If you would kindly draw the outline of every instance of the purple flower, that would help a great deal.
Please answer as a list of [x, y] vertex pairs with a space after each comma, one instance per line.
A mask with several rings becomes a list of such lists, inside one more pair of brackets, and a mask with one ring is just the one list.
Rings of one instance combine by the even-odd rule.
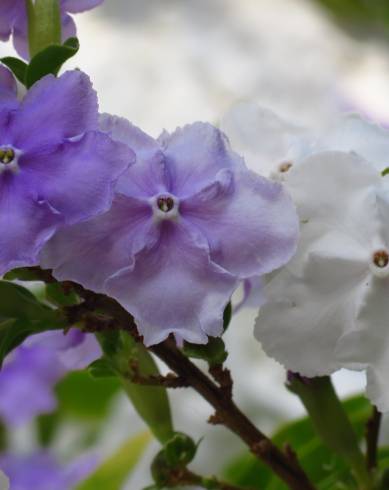
[[84, 456], [68, 464], [60, 464], [54, 456], [47, 452], [42, 452], [30, 455], [21, 455], [7, 454], [0, 457], [0, 469], [6, 474], [10, 481], [10, 488], [13, 490], [68, 490], [72, 489], [80, 482], [87, 478], [95, 468], [96, 464], [96, 458], [90, 455]]
[[69, 370], [82, 369], [101, 356], [101, 351], [96, 340], [93, 335], [86, 335], [77, 330], [71, 330], [66, 336], [61, 332], [49, 332], [37, 335], [28, 339], [18, 348], [7, 357], [5, 364], [0, 372], [0, 417], [9, 425], [15, 426], [27, 422], [32, 418], [42, 413], [53, 411], [56, 406], [56, 399], [53, 393], [53, 387]]
[[1, 65], [0, 66], [0, 104], [4, 104], [8, 102], [14, 103], [17, 93], [17, 89], [16, 82], [12, 74], [8, 69]]
[[101, 123], [104, 130], [111, 133], [113, 138], [128, 143], [137, 154], [137, 162], [118, 181], [116, 198], [109, 212], [80, 226], [71, 227], [57, 234], [49, 243], [42, 255], [42, 266], [53, 268], [57, 279], [72, 279], [95, 291], [100, 291], [115, 297], [134, 317], [147, 345], [158, 343], [174, 332], [177, 339], [200, 343], [207, 342], [207, 335], [216, 336], [221, 334], [223, 311], [239, 281], [245, 278], [267, 273], [287, 262], [295, 250], [298, 231], [297, 216], [293, 205], [280, 184], [269, 181], [249, 171], [240, 157], [231, 151], [227, 139], [220, 131], [208, 124], [196, 123], [177, 130], [172, 135], [165, 133], [156, 141], [126, 121], [118, 118], [104, 116]]
[[71, 71], [57, 79], [50, 74], [38, 82], [28, 91], [22, 102], [17, 101], [16, 96], [0, 98], [0, 275], [15, 267], [36, 264], [41, 248], [57, 229], [65, 224], [77, 223], [109, 209], [113, 195], [113, 187], [119, 175], [133, 162], [134, 154], [126, 145], [114, 141], [98, 130], [97, 98], [88, 77], [80, 71]]
[[[25, 59], [29, 59], [28, 38], [28, 24], [25, 0], [0, 0], [0, 40], [7, 41], [12, 34], [15, 50]], [[77, 13], [89, 10], [103, 3], [104, 0], [60, 0], [62, 35], [62, 42], [76, 35], [76, 27], [73, 19], [69, 14]]]

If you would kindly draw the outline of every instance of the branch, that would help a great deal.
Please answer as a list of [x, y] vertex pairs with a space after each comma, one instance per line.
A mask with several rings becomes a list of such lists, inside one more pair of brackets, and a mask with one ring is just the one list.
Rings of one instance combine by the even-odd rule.
[[248, 488], [244, 488], [221, 481], [214, 477], [209, 478], [203, 477], [192, 472], [185, 468], [183, 469], [173, 470], [170, 476], [169, 487], [173, 488], [179, 486], [199, 486], [206, 489], [223, 490], [251, 490]]
[[379, 434], [381, 423], [382, 415], [375, 406], [373, 412], [370, 418], [367, 423], [366, 427], [366, 431], [367, 451], [366, 456], [367, 466], [369, 470], [374, 470], [377, 466], [377, 456], [378, 448]]
[[[245, 416], [235, 404], [232, 398], [232, 382], [228, 371], [219, 366], [211, 369], [211, 374], [219, 385], [213, 381], [206, 375], [179, 350], [170, 338], [163, 342], [148, 349], [160, 358], [174, 372], [180, 380], [184, 380], [204, 398], [215, 410], [215, 415], [211, 416], [211, 421], [222, 424], [237, 435], [243, 440], [254, 455], [266, 464], [288, 485], [291, 490], [315, 490], [291, 449], [283, 452]], [[133, 317], [115, 300], [104, 295], [91, 292], [72, 282], [61, 283], [67, 288], [73, 289], [84, 301], [81, 305], [62, 308], [73, 323], [82, 322], [84, 330], [94, 332], [115, 329], [126, 331], [141, 343], [143, 339], [139, 336]], [[50, 271], [42, 271], [39, 267], [29, 269], [36, 273], [37, 279], [46, 282], [56, 282]]]

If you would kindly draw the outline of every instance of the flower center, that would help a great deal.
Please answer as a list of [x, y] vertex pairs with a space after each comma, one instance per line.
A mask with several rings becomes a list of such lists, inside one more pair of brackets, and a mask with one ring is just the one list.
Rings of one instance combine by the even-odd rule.
[[9, 147], [0, 147], [0, 163], [1, 163], [5, 165], [11, 164], [14, 160], [16, 156], [14, 149], [13, 149]]
[[288, 172], [293, 165], [293, 163], [289, 161], [284, 161], [286, 162], [282, 162], [279, 166], [279, 172], [284, 173]]
[[160, 222], [164, 220], [168, 220], [173, 221], [179, 219], [179, 202], [175, 196], [167, 193], [162, 193], [153, 197], [149, 200], [153, 213], [153, 218], [156, 223]]
[[157, 200], [157, 205], [159, 209], [160, 210], [165, 213], [167, 213], [173, 209], [175, 204], [173, 198], [169, 196], [159, 196]]
[[376, 266], [380, 268], [384, 268], [388, 265], [389, 261], [389, 255], [387, 251], [385, 250], [379, 250], [375, 252], [374, 253], [372, 258], [373, 262]]

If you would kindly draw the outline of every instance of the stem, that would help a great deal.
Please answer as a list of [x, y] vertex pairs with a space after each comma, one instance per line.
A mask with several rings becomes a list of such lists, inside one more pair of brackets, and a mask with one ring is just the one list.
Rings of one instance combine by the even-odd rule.
[[289, 385], [290, 390], [297, 394], [305, 407], [319, 436], [328, 447], [336, 452], [347, 461], [351, 468], [360, 490], [373, 490], [373, 485], [371, 476], [366, 466], [364, 457], [359, 447], [356, 435], [344, 409], [333, 387], [330, 377], [304, 378], [298, 375], [292, 373], [289, 377]]
[[[287, 484], [291, 490], [316, 490], [299, 464], [296, 456], [290, 448], [284, 453], [241, 412], [232, 399], [230, 386], [218, 385], [207, 376], [180, 351], [172, 340], [169, 339], [148, 349], [158, 357], [183, 380], [200, 394], [215, 409], [215, 413], [211, 418], [213, 423], [222, 424], [241, 438], [247, 445], [252, 453], [270, 467], [277, 476]], [[91, 292], [72, 282], [65, 282], [64, 287], [73, 289], [84, 301], [81, 305], [65, 307], [64, 310], [70, 326], [78, 321], [83, 323], [85, 331], [99, 332], [110, 331], [117, 329], [125, 331], [133, 337], [135, 341], [141, 343], [142, 339], [138, 334], [133, 317], [115, 300], [104, 295]], [[36, 274], [36, 278], [48, 282], [56, 282], [50, 272], [35, 267], [28, 269]], [[225, 379], [226, 373], [217, 368], [212, 373], [218, 379], [221, 375]], [[104, 313], [104, 316], [96, 314], [96, 310]]]
[[175, 345], [170, 339], [160, 344], [151, 347], [150, 350], [162, 360], [179, 376], [187, 380], [192, 387], [215, 408], [216, 413], [213, 419], [224, 425], [241, 438], [255, 455], [268, 465], [292, 490], [314, 490], [313, 486], [294, 458], [290, 458], [274, 445], [269, 438], [256, 428], [252, 422], [243, 414], [235, 404], [230, 396], [226, 396], [226, 392], [212, 381], [177, 349]]
[[221, 490], [249, 490], [249, 489], [236, 486], [219, 480], [213, 477], [209, 478], [198, 475], [188, 470], [185, 470], [180, 478], [177, 479], [176, 486], [199, 486], [204, 489]]
[[367, 466], [370, 471], [374, 470], [377, 466], [377, 460], [378, 444], [382, 415], [375, 406], [373, 407], [373, 411], [372, 415], [367, 424], [366, 431], [367, 451], [366, 458]]

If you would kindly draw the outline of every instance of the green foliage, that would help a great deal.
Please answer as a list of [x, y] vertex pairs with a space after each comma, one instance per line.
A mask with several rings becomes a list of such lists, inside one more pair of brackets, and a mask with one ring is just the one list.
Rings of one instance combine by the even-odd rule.
[[162, 444], [169, 440], [174, 433], [172, 423], [170, 406], [166, 390], [163, 386], [151, 386], [142, 384], [138, 382], [133, 382], [134, 376], [139, 375], [143, 377], [154, 376], [159, 375], [159, 370], [152, 356], [142, 344], [135, 341], [132, 336], [125, 332], [108, 332], [103, 334], [99, 334], [98, 338], [110, 367], [118, 376], [124, 389], [138, 413], [148, 426], [156, 437]]
[[138, 435], [127, 440], [117, 451], [98, 467], [96, 471], [85, 481], [77, 486], [75, 490], [121, 490], [125, 482], [131, 474], [144, 452], [151, 439], [150, 434], [147, 432]]
[[52, 44], [61, 44], [61, 17], [59, 0], [26, 0], [28, 17], [29, 47], [31, 57], [32, 57]]
[[49, 330], [61, 329], [65, 327], [66, 323], [58, 311], [54, 310], [39, 302], [35, 296], [27, 289], [19, 285], [5, 281], [0, 281], [0, 365], [8, 353], [23, 342], [28, 336]]
[[48, 301], [54, 305], [59, 307], [66, 306], [71, 306], [79, 303], [79, 298], [74, 291], [65, 291], [63, 287], [60, 283], [50, 283], [45, 285], [45, 296]]
[[0, 61], [11, 70], [17, 79], [17, 80], [23, 84], [25, 84], [26, 71], [28, 67], [28, 65], [23, 61], [17, 58], [13, 57], [2, 57]]
[[173, 468], [184, 467], [188, 465], [194, 458], [196, 454], [197, 450], [197, 446], [192, 438], [181, 432], [176, 432], [172, 438], [165, 444], [164, 449], [165, 454], [167, 463]]
[[[285, 425], [274, 434], [273, 440], [280, 448], [289, 443], [296, 452], [301, 463], [308, 475], [315, 484], [319, 490], [342, 490], [341, 486], [334, 486], [342, 483], [346, 485], [345, 489], [353, 489], [349, 465], [324, 445], [317, 435], [310, 419], [306, 417]], [[249, 453], [245, 453], [230, 463], [224, 471], [225, 478], [230, 482], [243, 487], [261, 490], [287, 490], [286, 486], [277, 478], [273, 476], [270, 470]], [[356, 396], [344, 402], [343, 406], [360, 441], [363, 437], [365, 425], [371, 414], [371, 406], [364, 396]]]
[[79, 51], [79, 41], [75, 38], [69, 38], [63, 45], [57, 44], [50, 45], [43, 50], [37, 53], [31, 60], [26, 71], [24, 82], [28, 89], [30, 87], [36, 82], [46, 75], [50, 74], [57, 75], [62, 65]]
[[70, 373], [62, 380], [57, 384], [55, 389], [59, 405], [59, 410], [61, 414], [88, 421], [101, 419], [106, 416], [113, 398], [120, 391], [120, 384], [118, 380], [111, 378], [103, 379], [101, 378], [97, 379], [90, 376], [87, 371], [76, 371]]
[[191, 358], [201, 359], [207, 362], [212, 365], [222, 364], [226, 359], [228, 355], [226, 351], [224, 342], [221, 338], [213, 337], [209, 337], [208, 343], [204, 345], [200, 344], [194, 344], [187, 342], [184, 343], [183, 351], [185, 355]]
[[92, 363], [88, 366], [88, 370], [90, 375], [95, 378], [104, 378], [117, 377], [116, 373], [113, 369], [109, 360], [103, 357], [98, 359]]

